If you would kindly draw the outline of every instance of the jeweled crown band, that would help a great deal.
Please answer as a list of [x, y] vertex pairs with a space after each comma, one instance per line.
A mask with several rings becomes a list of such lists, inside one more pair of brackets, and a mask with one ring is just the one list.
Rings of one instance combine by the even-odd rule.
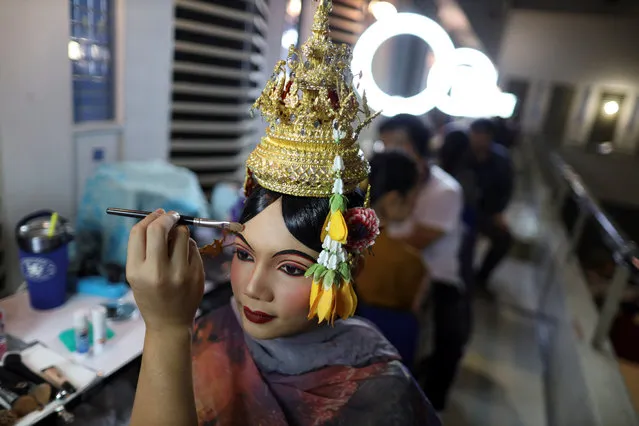
[[332, 167], [334, 156], [339, 155], [343, 158], [345, 169], [342, 178], [344, 186], [344, 193], [352, 192], [367, 178], [369, 171], [369, 166], [357, 144], [352, 142], [349, 148], [345, 148], [334, 143], [325, 145], [320, 150], [316, 144], [303, 144], [279, 140], [266, 136], [250, 155], [247, 161], [247, 166], [259, 184], [267, 189], [289, 195], [309, 197], [331, 197], [334, 183]]

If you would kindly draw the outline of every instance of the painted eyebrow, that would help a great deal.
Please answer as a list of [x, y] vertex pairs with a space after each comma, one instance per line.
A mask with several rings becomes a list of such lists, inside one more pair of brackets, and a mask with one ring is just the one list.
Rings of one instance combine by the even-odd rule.
[[299, 256], [313, 263], [314, 263], [318, 260], [314, 258], [306, 253], [296, 250], [291, 250], [285, 250], [278, 252], [273, 255], [273, 257], [275, 257], [283, 255], [294, 255]]
[[[318, 260], [308, 254], [298, 250], [291, 249], [287, 250], [280, 251], [274, 254], [273, 258], [278, 256], [287, 255], [294, 255], [299, 256], [313, 263], [314, 263]], [[252, 250], [254, 250], [242, 234], [238, 233], [237, 236], [239, 238]]]
[[244, 236], [240, 233], [239, 233], [237, 234], [236, 234], [238, 238], [240, 238], [244, 244], [246, 244], [250, 249], [254, 251], [254, 250], [250, 244], [248, 242]]

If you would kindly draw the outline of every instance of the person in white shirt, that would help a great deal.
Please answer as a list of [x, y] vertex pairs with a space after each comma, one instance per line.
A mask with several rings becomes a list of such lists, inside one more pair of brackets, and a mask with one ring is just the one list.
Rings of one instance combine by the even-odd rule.
[[462, 188], [456, 180], [438, 166], [430, 164], [428, 147], [431, 134], [427, 127], [419, 118], [408, 115], [399, 115], [385, 121], [379, 128], [379, 136], [387, 150], [400, 150], [412, 157], [421, 165], [422, 183], [416, 206], [410, 218], [404, 223], [389, 228], [389, 235], [405, 241], [420, 250], [431, 272], [432, 288], [429, 300], [433, 307], [435, 340], [433, 353], [423, 361], [419, 379], [426, 394], [437, 411], [442, 411], [445, 407], [448, 393], [454, 379], [469, 336], [470, 324], [470, 309], [460, 271], [459, 257], [463, 228], [461, 217], [464, 202]]

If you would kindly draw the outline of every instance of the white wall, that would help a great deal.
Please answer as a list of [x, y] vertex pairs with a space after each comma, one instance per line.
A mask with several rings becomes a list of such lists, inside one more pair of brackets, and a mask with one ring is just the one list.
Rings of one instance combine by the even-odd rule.
[[124, 61], [122, 94], [123, 98], [123, 141], [122, 152], [124, 160], [168, 159], [169, 150], [169, 136], [173, 49], [173, 19], [174, 11], [173, 0], [119, 0], [124, 6]]
[[77, 192], [83, 184], [75, 179], [83, 176], [84, 152], [89, 152], [84, 144], [95, 144], [102, 139], [106, 148], [117, 147], [118, 154], [107, 153], [107, 157], [123, 160], [166, 159], [168, 155], [170, 95], [173, 33], [173, 0], [117, 0], [117, 52], [118, 118], [117, 122], [78, 126], [73, 125], [71, 71], [67, 50], [70, 35], [69, 0], [2, 0], [0, 5], [0, 164], [2, 208], [1, 215], [4, 231], [3, 244], [6, 254], [9, 287], [16, 288], [20, 280], [13, 229], [18, 220], [26, 214], [42, 208], [53, 209], [68, 217], [74, 217]]
[[72, 138], [71, 71], [67, 53], [69, 37], [69, 0], [3, 0], [1, 4], [0, 21], [0, 133], [3, 212], [2, 217], [9, 282], [15, 286], [18, 270], [13, 229], [17, 221], [24, 215], [41, 208], [52, 208], [67, 216], [72, 212], [74, 195]]
[[[525, 79], [533, 83], [534, 90], [551, 90], [552, 82], [572, 84], [578, 91], [565, 140], [575, 143], [584, 143], [597, 112], [599, 97], [602, 91], [613, 90], [626, 94], [626, 101], [622, 108], [615, 144], [619, 150], [631, 151], [635, 149], [638, 124], [631, 121], [639, 88], [639, 52], [634, 44], [639, 26], [639, 21], [636, 17], [537, 12], [516, 10], [509, 13], [498, 63], [500, 72], [503, 77]], [[531, 93], [524, 112], [528, 117], [537, 106], [536, 101], [548, 97], [543, 94]], [[576, 122], [582, 109], [581, 101], [585, 102], [583, 122]], [[529, 121], [524, 123], [528, 130], [534, 130], [535, 125]]]

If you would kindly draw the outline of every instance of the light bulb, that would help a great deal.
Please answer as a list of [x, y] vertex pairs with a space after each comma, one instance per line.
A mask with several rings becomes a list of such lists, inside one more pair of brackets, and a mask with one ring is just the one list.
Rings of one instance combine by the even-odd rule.
[[284, 32], [281, 40], [281, 44], [283, 49], [288, 49], [292, 45], [297, 45], [299, 35], [297, 30], [293, 29], [288, 29], [288, 30]]
[[384, 1], [373, 0], [369, 5], [369, 12], [374, 16], [376, 20], [379, 20], [389, 16], [391, 16], [397, 13], [396, 7], [390, 2]]
[[68, 56], [70, 60], [76, 61], [82, 59], [83, 55], [81, 46], [80, 45], [77, 41], [69, 41], [68, 46]]
[[296, 18], [301, 14], [302, 6], [302, 1], [300, 0], [290, 0], [288, 1], [287, 10], [287, 14], [292, 17]]
[[603, 111], [605, 115], [610, 116], [612, 116], [618, 113], [620, 106], [618, 102], [613, 100], [604, 103], [603, 107]]

